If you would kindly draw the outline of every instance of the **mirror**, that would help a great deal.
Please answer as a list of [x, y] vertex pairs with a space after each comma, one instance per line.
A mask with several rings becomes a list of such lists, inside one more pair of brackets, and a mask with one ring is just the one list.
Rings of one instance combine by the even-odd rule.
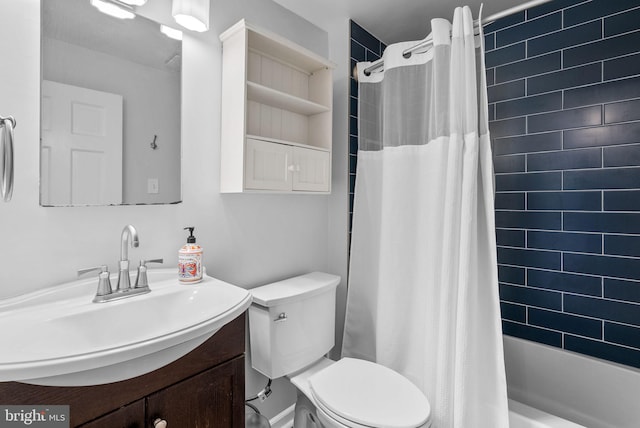
[[40, 202], [41, 206], [68, 206], [177, 203], [181, 201], [180, 182], [180, 160], [181, 42], [170, 38], [160, 32], [160, 24], [138, 15], [133, 19], [118, 19], [100, 12], [86, 0], [42, 0], [42, 48]]

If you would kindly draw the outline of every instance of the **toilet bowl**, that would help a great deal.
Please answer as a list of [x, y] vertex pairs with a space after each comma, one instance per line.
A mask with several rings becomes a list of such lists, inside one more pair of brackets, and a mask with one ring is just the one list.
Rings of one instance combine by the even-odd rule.
[[334, 346], [335, 310], [335, 290], [340, 280], [338, 276], [318, 272], [314, 272], [252, 289], [253, 303], [249, 310], [250, 347], [252, 367], [272, 379], [283, 376], [287, 376], [298, 391], [294, 423], [294, 428], [423, 428], [430, 427], [430, 405], [423, 393], [410, 381], [395, 371], [376, 363], [350, 358], [333, 361], [323, 356]]

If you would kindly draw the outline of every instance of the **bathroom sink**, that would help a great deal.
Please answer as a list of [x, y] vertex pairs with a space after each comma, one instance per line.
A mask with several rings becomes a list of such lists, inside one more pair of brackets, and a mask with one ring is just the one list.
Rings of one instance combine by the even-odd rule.
[[0, 381], [15, 381], [40, 385], [63, 386], [79, 386], [109, 383], [132, 378], [152, 371], [176, 360], [198, 346], [247, 309], [251, 302], [251, 296], [246, 290], [205, 275], [201, 283], [190, 285], [179, 284], [175, 269], [150, 269], [148, 273], [150, 293], [104, 303], [93, 303], [98, 278], [77, 281], [0, 302]]

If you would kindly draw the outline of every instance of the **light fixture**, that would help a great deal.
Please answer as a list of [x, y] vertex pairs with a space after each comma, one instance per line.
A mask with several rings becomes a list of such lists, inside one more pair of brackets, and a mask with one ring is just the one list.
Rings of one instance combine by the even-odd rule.
[[182, 31], [176, 29], [162, 24], [160, 26], [160, 31], [167, 36], [173, 39], [178, 40], [182, 40], [183, 36], [183, 35]]
[[101, 12], [116, 18], [123, 19], [131, 19], [135, 18], [135, 15], [131, 9], [131, 8], [124, 4], [118, 2], [106, 0], [90, 0], [91, 5], [97, 8]]
[[210, 0], [173, 0], [172, 7], [172, 15], [177, 23], [190, 30], [198, 32], [203, 32], [209, 30], [209, 20]]
[[125, 3], [129, 5], [136, 6], [140, 6], [144, 5], [147, 1], [148, 0], [119, 0], [120, 2]]

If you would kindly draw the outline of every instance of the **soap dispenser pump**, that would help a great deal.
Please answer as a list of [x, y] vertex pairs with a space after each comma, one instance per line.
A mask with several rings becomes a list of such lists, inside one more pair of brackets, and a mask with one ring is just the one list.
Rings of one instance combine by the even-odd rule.
[[191, 284], [199, 282], [202, 280], [202, 257], [203, 251], [201, 246], [196, 244], [196, 237], [193, 235], [194, 227], [185, 227], [184, 230], [189, 230], [190, 234], [185, 245], [180, 248], [178, 264], [179, 282], [186, 284]]

